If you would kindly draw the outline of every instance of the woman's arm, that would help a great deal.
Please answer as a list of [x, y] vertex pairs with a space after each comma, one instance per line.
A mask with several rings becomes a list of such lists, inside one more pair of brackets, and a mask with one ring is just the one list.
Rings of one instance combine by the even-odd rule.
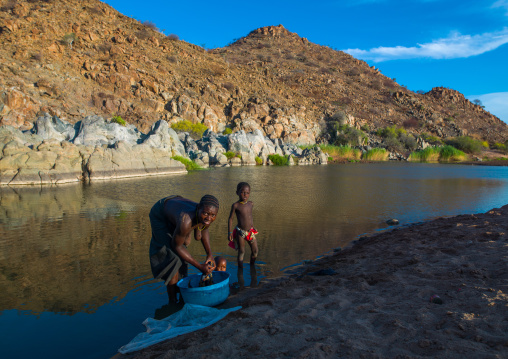
[[[209, 237], [210, 239], [209, 232], [209, 228], [205, 228], [201, 233], [201, 241], [204, 249], [207, 255], [207, 257], [205, 263], [206, 264], [211, 263], [209, 262], [214, 263], [213, 257], [210, 246], [210, 242]], [[215, 267], [215, 265], [211, 265], [212, 271]]]
[[[185, 244], [185, 239], [189, 237], [192, 230], [191, 222], [190, 218], [187, 220], [182, 220], [177, 226], [173, 240], [173, 246], [175, 251], [179, 256], [183, 260], [192, 265], [205, 274], [209, 274], [213, 269], [209, 269], [208, 264], [202, 264], [195, 260], [189, 252], [184, 244]], [[209, 249], [209, 239], [208, 241], [208, 251]]]

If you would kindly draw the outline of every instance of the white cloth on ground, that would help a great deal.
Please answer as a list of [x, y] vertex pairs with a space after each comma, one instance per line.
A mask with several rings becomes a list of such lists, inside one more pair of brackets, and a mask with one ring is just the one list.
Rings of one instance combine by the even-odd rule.
[[222, 319], [228, 314], [241, 308], [241, 306], [225, 309], [221, 309], [191, 304], [185, 304], [181, 310], [161, 320], [157, 320], [152, 318], [147, 318], [143, 323], [146, 327], [147, 331], [139, 334], [135, 337], [127, 344], [121, 347], [118, 351], [123, 354], [133, 352], [168, 339], [204, 328]]

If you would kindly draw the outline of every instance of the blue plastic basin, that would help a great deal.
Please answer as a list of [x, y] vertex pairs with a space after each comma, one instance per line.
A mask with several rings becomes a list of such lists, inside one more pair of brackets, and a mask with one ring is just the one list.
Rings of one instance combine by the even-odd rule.
[[199, 283], [202, 275], [198, 274], [191, 275], [178, 281], [177, 285], [185, 303], [194, 304], [212, 307], [223, 303], [229, 295], [229, 281], [230, 275], [228, 272], [220, 271], [213, 271], [213, 278], [214, 284], [206, 287], [199, 287]]

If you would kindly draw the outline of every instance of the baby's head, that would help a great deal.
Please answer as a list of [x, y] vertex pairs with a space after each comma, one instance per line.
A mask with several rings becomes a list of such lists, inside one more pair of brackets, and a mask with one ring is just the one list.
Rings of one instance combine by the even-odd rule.
[[217, 256], [216, 258], [215, 256], [216, 271], [226, 271], [227, 263], [226, 259], [225, 258], [221, 256]]

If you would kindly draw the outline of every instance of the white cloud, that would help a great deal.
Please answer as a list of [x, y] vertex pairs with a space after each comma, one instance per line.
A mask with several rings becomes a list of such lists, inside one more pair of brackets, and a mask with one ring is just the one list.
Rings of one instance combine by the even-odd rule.
[[486, 110], [499, 118], [504, 122], [508, 124], [508, 92], [498, 92], [494, 93], [479, 95], [475, 95], [465, 96], [471, 101], [478, 99], [481, 101]]
[[505, 15], [508, 16], [508, 0], [497, 0], [492, 6], [492, 8], [504, 8], [506, 11]]
[[[394, 47], [379, 47], [368, 50], [354, 49], [348, 49], [343, 51], [350, 54], [355, 57], [364, 60], [371, 60], [375, 62], [379, 62], [391, 60], [424, 58], [443, 59], [464, 58], [479, 55], [486, 52], [491, 51], [507, 43], [508, 43], [508, 27], [500, 31], [475, 35], [462, 35], [459, 33], [452, 33], [448, 38], [438, 39], [426, 44], [419, 44], [413, 47], [396, 46]], [[508, 0], [502, 0], [507, 3]]]

